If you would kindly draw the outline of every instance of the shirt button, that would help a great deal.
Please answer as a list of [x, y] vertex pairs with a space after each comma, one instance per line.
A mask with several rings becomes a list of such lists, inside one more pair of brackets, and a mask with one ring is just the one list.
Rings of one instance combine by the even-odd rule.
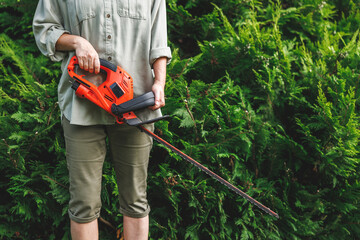
[[111, 61], [112, 59], [113, 58], [109, 56], [108, 59], [108, 61]]
[[106, 16], [107, 18], [111, 18], [109, 17], [112, 15], [108, 14]]
[[111, 35], [108, 35], [107, 38], [110, 39], [111, 39]]

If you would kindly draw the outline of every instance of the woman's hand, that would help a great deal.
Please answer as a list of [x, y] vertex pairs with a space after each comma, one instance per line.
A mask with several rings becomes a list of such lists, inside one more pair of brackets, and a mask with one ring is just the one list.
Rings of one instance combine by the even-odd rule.
[[79, 66], [80, 68], [90, 72], [91, 73], [96, 73], [96, 74], [100, 72], [100, 63], [98, 54], [91, 44], [85, 39], [80, 37], [78, 38], [76, 42], [75, 47], [75, 52], [78, 59]]
[[163, 57], [159, 58], [154, 62], [153, 67], [155, 78], [154, 83], [152, 87], [152, 90], [155, 96], [155, 105], [150, 107], [148, 107], [152, 110], [155, 110], [165, 106], [165, 93], [164, 88], [165, 90], [166, 74], [166, 69], [167, 59], [166, 57]]
[[91, 73], [95, 73], [96, 74], [100, 72], [100, 62], [98, 54], [90, 42], [80, 36], [68, 34], [63, 34], [56, 43], [56, 49], [60, 51], [71, 51], [75, 50], [75, 53], [78, 59], [79, 65], [80, 68]]
[[165, 95], [164, 91], [165, 85], [159, 81], [157, 80], [156, 79], [152, 87], [152, 90], [154, 94], [155, 98], [155, 102], [154, 106], [151, 106], [150, 109], [153, 110], [153, 111], [162, 107], [165, 106]]

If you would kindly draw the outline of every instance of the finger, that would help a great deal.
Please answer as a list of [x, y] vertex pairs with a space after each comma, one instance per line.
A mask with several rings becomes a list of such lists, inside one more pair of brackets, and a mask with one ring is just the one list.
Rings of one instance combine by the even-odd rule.
[[83, 62], [84, 64], [83, 69], [86, 71], [90, 70], [89, 69], [89, 58], [85, 58]]
[[94, 58], [90, 58], [89, 61], [89, 72], [92, 73], [94, 72], [95, 59]]
[[161, 93], [161, 106], [159, 107], [164, 107], [165, 105], [165, 95], [163, 91]]
[[83, 64], [83, 59], [80, 57], [78, 57], [78, 63], [80, 68], [83, 69], [84, 63]]
[[164, 106], [165, 104], [165, 102], [164, 97], [162, 92], [160, 90], [159, 94], [159, 98], [157, 104], [157, 108], [160, 108]]
[[154, 109], [158, 109], [160, 107], [161, 103], [161, 94], [159, 90], [157, 90], [155, 94], [155, 102]]
[[160, 90], [159, 91], [159, 107], [161, 107], [165, 106], [165, 94], [163, 89], [162, 89]]
[[153, 111], [158, 109], [164, 106], [165, 106], [164, 92], [157, 89], [153, 90], [155, 98], [154, 105], [149, 109], [153, 110]]
[[100, 71], [100, 61], [98, 57], [96, 57], [94, 62], [94, 66], [95, 74], [98, 74]]
[[153, 90], [154, 96], [154, 105], [149, 107], [151, 110], [155, 111], [158, 107], [158, 94], [156, 90]]

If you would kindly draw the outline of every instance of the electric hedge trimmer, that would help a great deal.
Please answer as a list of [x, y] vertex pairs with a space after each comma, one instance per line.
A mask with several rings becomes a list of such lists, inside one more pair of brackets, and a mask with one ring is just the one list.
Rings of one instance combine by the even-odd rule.
[[133, 96], [133, 80], [129, 74], [120, 67], [115, 65], [100, 58], [100, 71], [102, 74], [106, 74], [106, 80], [98, 86], [85, 79], [85, 75], [80, 75], [76, 73], [76, 68], [78, 65], [78, 61], [76, 56], [72, 57], [68, 66], [68, 73], [74, 81], [72, 83], [72, 87], [75, 91], [76, 95], [81, 98], [85, 98], [89, 100], [105, 110], [116, 118], [117, 123], [121, 124], [125, 123], [132, 126], [135, 126], [158, 142], [170, 149], [181, 157], [206, 173], [233, 191], [272, 216], [279, 218], [278, 214], [273, 211], [245, 193], [215, 173], [158, 136], [141, 125], [158, 121], [168, 117], [169, 116], [165, 116], [142, 122], [135, 114], [134, 111], [143, 109], [154, 105], [155, 98], [153, 92], [149, 92], [135, 98]]

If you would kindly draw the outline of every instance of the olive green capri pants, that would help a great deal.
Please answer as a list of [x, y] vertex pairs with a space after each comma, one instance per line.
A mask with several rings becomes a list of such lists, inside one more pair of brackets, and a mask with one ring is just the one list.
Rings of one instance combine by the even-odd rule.
[[[62, 122], [64, 132], [66, 147], [66, 155], [69, 174], [70, 187], [69, 215], [72, 220], [79, 223], [85, 223], [90, 222], [96, 219], [100, 216], [101, 202], [101, 190], [102, 170], [103, 164], [107, 150], [106, 143], [106, 137], [108, 139], [113, 165], [115, 170], [119, 193], [120, 211], [123, 215], [135, 218], [141, 218], [147, 216], [150, 210], [147, 200], [146, 190], [147, 188], [147, 172], [150, 152], [152, 145], [152, 139], [137, 128], [124, 124], [84, 126], [72, 125], [64, 116]], [[146, 126], [149, 130], [153, 131], [155, 125], [151, 124]]]

